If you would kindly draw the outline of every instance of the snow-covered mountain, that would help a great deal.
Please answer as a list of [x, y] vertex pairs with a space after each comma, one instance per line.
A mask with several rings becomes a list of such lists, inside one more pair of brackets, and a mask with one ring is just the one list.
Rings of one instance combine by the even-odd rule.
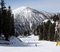
[[14, 10], [13, 11], [14, 16], [15, 20], [15, 25], [16, 31], [17, 33], [26, 31], [31, 29], [35, 29], [38, 25], [42, 23], [43, 21], [44, 20], [50, 17], [52, 15], [50, 14], [49, 13], [40, 11], [40, 12], [32, 8], [28, 7], [21, 7], [19, 8], [18, 8]]

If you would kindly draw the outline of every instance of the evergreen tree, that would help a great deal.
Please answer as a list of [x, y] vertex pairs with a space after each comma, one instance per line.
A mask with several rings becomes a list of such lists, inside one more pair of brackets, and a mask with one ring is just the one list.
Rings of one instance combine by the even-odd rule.
[[[38, 29], [36, 30], [39, 35], [39, 40], [47, 40], [54, 41], [55, 31], [55, 23], [51, 23], [51, 21], [49, 19], [46, 23], [44, 22], [36, 28]], [[39, 34], [39, 32], [40, 32], [40, 33]]]
[[0, 26], [1, 24], [0, 29], [0, 34], [3, 33], [5, 37], [5, 40], [8, 40], [9, 37], [14, 35], [15, 34], [14, 23], [14, 17], [11, 11], [11, 7], [9, 6], [7, 10], [5, 6], [4, 0], [1, 0], [1, 5], [0, 12], [1, 10], [0, 15], [1, 19], [0, 20]]
[[10, 37], [11, 36], [15, 34], [14, 22], [14, 17], [11, 11], [11, 7], [9, 5], [8, 10], [8, 23], [9, 27], [8, 25]]
[[39, 38], [41, 41], [43, 38], [43, 25], [40, 25], [40, 29], [39, 27], [40, 31]]
[[5, 5], [4, 0], [1, 0], [0, 7], [1, 5], [0, 12], [0, 35], [2, 31], [3, 19], [3, 14], [2, 16], [4, 9], [5, 11]]
[[1, 7], [0, 9], [0, 37], [1, 35]]

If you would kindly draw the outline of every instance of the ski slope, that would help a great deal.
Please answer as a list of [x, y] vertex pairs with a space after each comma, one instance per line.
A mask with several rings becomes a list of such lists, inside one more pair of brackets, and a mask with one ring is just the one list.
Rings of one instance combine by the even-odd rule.
[[30, 36], [22, 38], [24, 37], [17, 37], [20, 39], [24, 42], [30, 45], [31, 46], [32, 44], [32, 48], [34, 45], [34, 47], [38, 46], [36, 47], [45, 46], [56, 46], [56, 42], [47, 41], [45, 40], [40, 40], [39, 42], [39, 37], [38, 36], [34, 36], [33, 34]]
[[0, 52], [60, 52], [60, 47], [54, 46], [42, 46], [38, 47], [0, 47]]
[[34, 47], [47, 46], [56, 46], [56, 42], [54, 42], [43, 40], [39, 40], [39, 37], [38, 36], [34, 36], [33, 34], [30, 36], [24, 37], [18, 36], [20, 37], [13, 37], [13, 35], [10, 39], [10, 41], [8, 41], [0, 40], [0, 46], [4, 46], [17, 47]]
[[[56, 42], [53, 42], [44, 40], [40, 40], [39, 42], [38, 37], [39, 36], [30, 35], [32, 36], [25, 37], [21, 37], [15, 38], [17, 37], [12, 37], [10, 38], [10, 42], [2, 41], [1, 39], [0, 44], [1, 42], [0, 47], [0, 52], [60, 52], [60, 46], [56, 46]], [[5, 44], [6, 43], [10, 43], [9, 44]], [[1, 43], [5, 43], [3, 44]]]

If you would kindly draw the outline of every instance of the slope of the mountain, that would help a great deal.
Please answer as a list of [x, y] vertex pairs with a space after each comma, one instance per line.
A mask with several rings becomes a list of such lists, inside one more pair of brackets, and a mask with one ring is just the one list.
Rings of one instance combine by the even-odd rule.
[[44, 20], [48, 18], [50, 18], [48, 17], [52, 15], [46, 12], [40, 12], [36, 10], [29, 7], [21, 7], [19, 8], [18, 8], [14, 10], [13, 11], [14, 16], [15, 20], [15, 28], [17, 29], [15, 29], [17, 33], [27, 31], [28, 30], [29, 31], [31, 29], [35, 29], [38, 25], [42, 23], [43, 21]]

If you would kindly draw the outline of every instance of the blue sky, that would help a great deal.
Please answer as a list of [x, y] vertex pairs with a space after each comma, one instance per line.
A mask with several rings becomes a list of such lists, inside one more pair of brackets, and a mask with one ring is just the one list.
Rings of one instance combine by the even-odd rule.
[[26, 6], [39, 10], [39, 11], [42, 10], [49, 12], [60, 12], [60, 0], [5, 0], [7, 7], [9, 4], [12, 8], [13, 9], [24, 6]]

